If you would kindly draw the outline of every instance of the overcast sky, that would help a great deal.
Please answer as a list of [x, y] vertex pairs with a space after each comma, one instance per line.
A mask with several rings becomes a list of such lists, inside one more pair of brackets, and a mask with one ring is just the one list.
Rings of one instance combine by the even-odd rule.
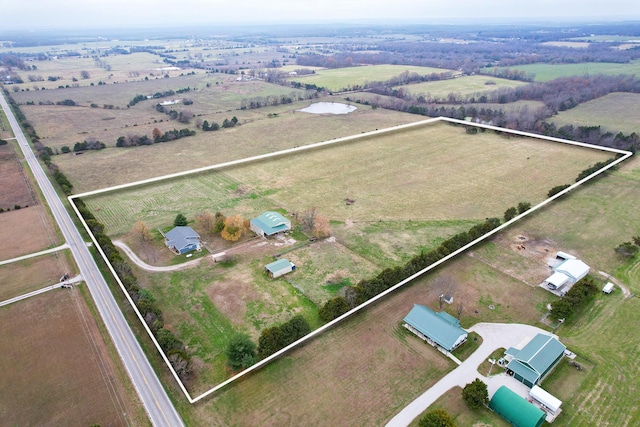
[[152, 26], [166, 24], [275, 23], [297, 23], [320, 22], [346, 23], [364, 20], [410, 20], [414, 22], [430, 23], [435, 21], [461, 19], [482, 19], [503, 20], [507, 18], [537, 19], [542, 20], [578, 19], [591, 20], [640, 19], [640, 1], [636, 0], [484, 0], [249, 0], [229, 1], [211, 0], [0, 0], [1, 29], [67, 28]]

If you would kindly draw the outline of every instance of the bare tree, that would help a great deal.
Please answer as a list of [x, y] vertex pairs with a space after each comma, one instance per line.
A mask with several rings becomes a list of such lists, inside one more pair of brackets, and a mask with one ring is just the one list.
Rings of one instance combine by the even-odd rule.
[[314, 230], [317, 214], [317, 208], [315, 206], [305, 210], [302, 214], [301, 218], [302, 226], [309, 231], [313, 231]]
[[328, 218], [322, 215], [316, 214], [315, 218], [315, 222], [313, 230], [313, 235], [317, 238], [321, 238], [329, 236], [330, 232], [330, 223]]
[[195, 218], [197, 224], [205, 234], [211, 235], [215, 233], [216, 227], [216, 216], [209, 211], [204, 211]]
[[132, 233], [134, 237], [138, 242], [144, 246], [152, 240], [152, 236], [151, 232], [149, 228], [144, 221], [137, 221], [134, 225], [133, 230], [132, 228]]
[[80, 74], [82, 79], [89, 79], [91, 77], [89, 72], [85, 70], [82, 70]]

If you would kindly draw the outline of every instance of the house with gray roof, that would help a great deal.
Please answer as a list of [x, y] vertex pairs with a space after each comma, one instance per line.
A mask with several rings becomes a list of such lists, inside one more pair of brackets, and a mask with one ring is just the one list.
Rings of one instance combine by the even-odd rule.
[[447, 352], [451, 352], [464, 343], [467, 339], [468, 333], [460, 327], [459, 320], [445, 312], [435, 312], [426, 306], [415, 303], [412, 309], [403, 320], [405, 322], [404, 326], [422, 339], [433, 345], [438, 347]]
[[529, 387], [539, 384], [542, 380], [557, 364], [561, 360], [565, 353], [566, 347], [553, 336], [540, 333], [536, 336], [520, 350], [511, 347], [506, 351], [505, 358], [508, 362], [506, 368], [508, 374]]
[[176, 226], [164, 235], [166, 245], [169, 249], [178, 254], [183, 254], [195, 250], [201, 250], [201, 243], [199, 234], [190, 227], [186, 226]]
[[271, 211], [266, 211], [256, 218], [250, 220], [250, 228], [253, 232], [262, 237], [268, 237], [291, 230], [291, 221], [277, 212]]

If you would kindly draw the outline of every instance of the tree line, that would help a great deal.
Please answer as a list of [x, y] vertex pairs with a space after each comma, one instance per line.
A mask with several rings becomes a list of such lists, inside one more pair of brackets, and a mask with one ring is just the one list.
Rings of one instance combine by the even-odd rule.
[[164, 327], [164, 322], [162, 310], [158, 306], [155, 298], [149, 290], [141, 288], [128, 263], [124, 260], [111, 240], [104, 232], [105, 226], [100, 223], [81, 199], [76, 199], [75, 203], [80, 214], [84, 219], [108, 260], [113, 267], [129, 295], [141, 314], [145, 322], [155, 337], [182, 382], [188, 381], [193, 376], [193, 370], [191, 362], [191, 357], [185, 345], [174, 335], [172, 331]]
[[196, 131], [185, 128], [180, 130], [174, 129], [163, 133], [157, 128], [153, 128], [151, 139], [147, 134], [142, 135], [130, 134], [126, 136], [121, 136], [116, 139], [116, 147], [125, 147], [140, 146], [172, 141], [195, 135]]

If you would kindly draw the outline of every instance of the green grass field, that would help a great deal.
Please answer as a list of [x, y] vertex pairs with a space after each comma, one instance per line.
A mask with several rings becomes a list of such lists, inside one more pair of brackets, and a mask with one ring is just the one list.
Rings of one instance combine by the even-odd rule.
[[[535, 74], [534, 80], [538, 82], [549, 81], [560, 77], [593, 75], [601, 74], [610, 75], [617, 75], [621, 74], [636, 75], [640, 75], [640, 61], [636, 60], [626, 64], [612, 63], [593, 63], [561, 64], [545, 64], [541, 63], [537, 64], [521, 65], [507, 68], [514, 70], [524, 71], [529, 74]], [[491, 67], [484, 70], [490, 73], [494, 71]]]
[[403, 89], [415, 96], [422, 95], [426, 97], [433, 97], [446, 99], [449, 94], [463, 95], [479, 94], [484, 93], [501, 88], [512, 88], [524, 85], [527, 83], [510, 80], [497, 78], [492, 78], [485, 76], [475, 75], [473, 76], [466, 76], [453, 79], [398, 86], [394, 89]]
[[620, 132], [627, 134], [636, 133], [640, 133], [640, 112], [637, 107], [640, 103], [640, 95], [632, 93], [612, 93], [579, 105], [572, 109], [561, 112], [553, 118], [553, 122], [558, 126], [566, 125], [570, 124], [576, 126], [591, 126], [600, 125], [605, 129], [615, 133]]
[[357, 85], [360, 86], [368, 82], [380, 81], [384, 81], [397, 76], [406, 71], [423, 75], [437, 73], [451, 72], [451, 70], [428, 67], [411, 66], [401, 65], [386, 65], [379, 65], [352, 67], [335, 69], [317, 70], [316, 74], [292, 78], [291, 80], [305, 84], [314, 84], [332, 91], [346, 90]]
[[[258, 214], [270, 203], [291, 212], [300, 212], [315, 205], [332, 220], [361, 222], [380, 221], [471, 220], [501, 215], [507, 207], [522, 201], [536, 203], [545, 199], [548, 189], [556, 185], [572, 182], [581, 170], [610, 156], [606, 153], [528, 138], [504, 138], [490, 132], [467, 135], [462, 127], [454, 127], [444, 123], [437, 123], [418, 128], [300, 153], [276, 159], [229, 168], [219, 173], [204, 174], [87, 198], [86, 202], [113, 235], [125, 234], [137, 220], [146, 220], [152, 228], [171, 222], [178, 211], [192, 218], [203, 210], [220, 210], [227, 215], [236, 211], [249, 216]], [[350, 205], [344, 204], [345, 197], [356, 201]], [[245, 200], [248, 204], [238, 208], [239, 199]], [[453, 176], [449, 172], [454, 163], [456, 172]], [[238, 198], [238, 187], [243, 186], [242, 195]], [[450, 194], [456, 194], [456, 199], [451, 201]]]

